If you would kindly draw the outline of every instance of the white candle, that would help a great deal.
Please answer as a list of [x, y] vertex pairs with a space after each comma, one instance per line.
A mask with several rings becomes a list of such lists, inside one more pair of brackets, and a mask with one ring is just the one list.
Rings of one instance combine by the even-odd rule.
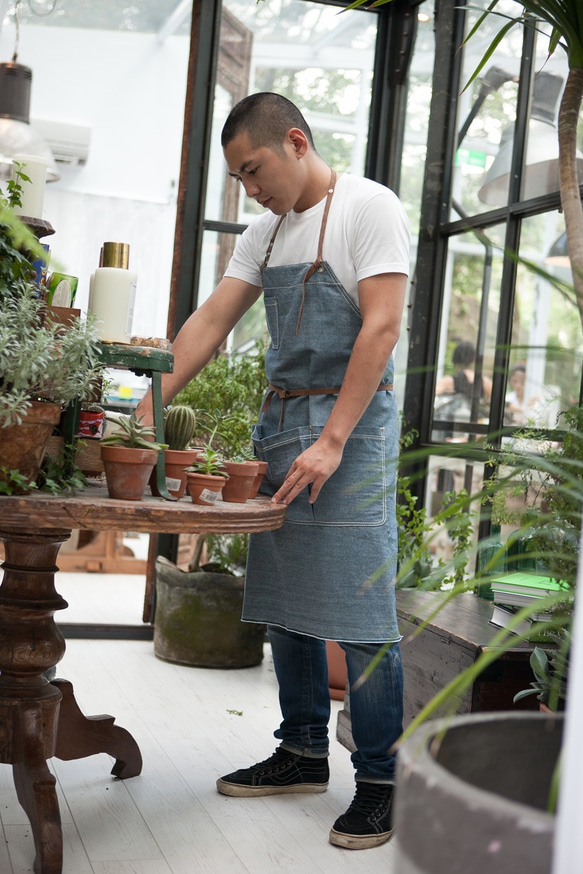
[[45, 188], [48, 163], [46, 159], [37, 156], [21, 155], [15, 155], [13, 161], [23, 165], [22, 172], [31, 179], [30, 183], [21, 179], [21, 196], [22, 206], [13, 208], [14, 213], [24, 216], [42, 219]]

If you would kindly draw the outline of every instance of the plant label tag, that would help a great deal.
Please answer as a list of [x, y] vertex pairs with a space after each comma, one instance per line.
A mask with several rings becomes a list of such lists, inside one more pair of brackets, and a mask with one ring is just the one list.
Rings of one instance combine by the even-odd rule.
[[181, 479], [171, 478], [167, 477], [165, 480], [167, 489], [170, 491], [172, 490], [177, 491], [180, 489], [181, 483]]
[[203, 489], [200, 494], [200, 498], [210, 504], [214, 504], [218, 500], [220, 492], [215, 492], [205, 489]]

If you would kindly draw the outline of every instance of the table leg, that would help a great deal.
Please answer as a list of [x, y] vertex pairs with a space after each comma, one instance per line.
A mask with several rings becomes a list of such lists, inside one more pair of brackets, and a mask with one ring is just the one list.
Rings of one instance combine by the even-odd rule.
[[107, 715], [87, 717], [80, 710], [74, 697], [72, 684], [66, 680], [56, 679], [51, 683], [61, 691], [62, 696], [55, 750], [56, 757], [65, 760], [77, 759], [100, 753], [106, 753], [114, 757], [116, 761], [111, 773], [117, 777], [123, 779], [139, 775], [142, 768], [142, 757], [137, 743], [128, 731], [114, 724], [114, 717]]
[[121, 777], [135, 776], [141, 769], [141, 757], [137, 745], [129, 733], [113, 724], [113, 717], [86, 719], [77, 708], [71, 685], [63, 681], [50, 683], [44, 675], [61, 660], [65, 651], [65, 641], [54, 620], [55, 611], [67, 608], [67, 602], [55, 591], [54, 578], [59, 547], [71, 535], [69, 530], [19, 530], [6, 528], [0, 524], [0, 537], [5, 545], [4, 577], [0, 589], [0, 763], [12, 764], [15, 786], [19, 800], [30, 821], [36, 849], [34, 871], [38, 874], [59, 874], [62, 870], [62, 831], [54, 778], [45, 761], [56, 755], [61, 758], [72, 759], [103, 751], [117, 758], [113, 773]]

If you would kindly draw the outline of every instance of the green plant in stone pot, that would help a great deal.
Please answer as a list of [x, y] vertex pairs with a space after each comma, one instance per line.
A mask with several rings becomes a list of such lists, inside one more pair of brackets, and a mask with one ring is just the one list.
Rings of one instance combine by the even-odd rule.
[[[263, 658], [264, 626], [241, 622], [245, 567], [249, 535], [181, 536], [181, 550], [187, 549], [190, 559], [186, 571], [159, 555], [156, 562], [156, 610], [154, 626], [154, 650], [157, 657], [173, 662], [210, 667], [240, 668], [259, 664]], [[186, 404], [196, 412], [197, 424], [192, 443], [203, 448], [203, 459], [195, 466], [210, 469], [219, 460], [253, 456], [251, 431], [260, 409], [266, 387], [263, 347], [249, 354], [218, 355], [173, 399], [176, 404]]]

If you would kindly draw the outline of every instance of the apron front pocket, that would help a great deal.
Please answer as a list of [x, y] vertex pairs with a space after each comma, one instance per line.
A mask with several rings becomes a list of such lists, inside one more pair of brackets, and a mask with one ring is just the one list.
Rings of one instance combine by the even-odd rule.
[[[395, 464], [386, 458], [386, 442], [384, 430], [357, 427], [347, 441], [340, 466], [325, 484], [313, 506], [314, 522], [319, 525], [363, 527], [382, 526], [387, 520], [387, 509], [388, 501], [394, 502]], [[314, 429], [313, 442], [317, 437], [320, 429]]]
[[[295, 428], [278, 433], [266, 438], [262, 438], [263, 428], [258, 424], [253, 430], [252, 435], [257, 459], [268, 462], [268, 469], [264, 477], [262, 488], [264, 494], [273, 495], [281, 486], [291, 466], [295, 460], [312, 442], [312, 429], [308, 427]], [[308, 501], [309, 495], [307, 488], [289, 504], [286, 514], [286, 521], [314, 523], [313, 506]]]

